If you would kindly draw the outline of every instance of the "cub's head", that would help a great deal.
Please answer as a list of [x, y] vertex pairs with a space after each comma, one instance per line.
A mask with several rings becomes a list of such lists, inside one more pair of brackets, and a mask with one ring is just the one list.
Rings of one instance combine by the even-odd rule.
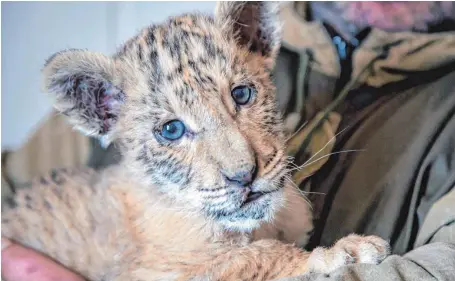
[[275, 210], [281, 205], [286, 166], [282, 125], [275, 103], [275, 90], [270, 77], [280, 42], [278, 4], [267, 2], [223, 2], [218, 4], [214, 18], [193, 14], [172, 18], [162, 25], [150, 26], [131, 39], [112, 57], [83, 50], [68, 50], [57, 53], [49, 59], [43, 70], [46, 91], [51, 94], [56, 108], [68, 117], [74, 126], [87, 134], [118, 143], [124, 156], [125, 168], [132, 169], [143, 183], [169, 197], [182, 207], [192, 211], [200, 212], [230, 229], [252, 230], [262, 221], [271, 219]]

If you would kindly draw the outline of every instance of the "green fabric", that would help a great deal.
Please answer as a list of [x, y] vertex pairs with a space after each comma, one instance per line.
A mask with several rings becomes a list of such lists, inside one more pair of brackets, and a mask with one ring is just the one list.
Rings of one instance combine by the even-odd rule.
[[[455, 106], [455, 33], [420, 34], [407, 32], [389, 33], [374, 29], [356, 50], [353, 56], [353, 70], [351, 84], [348, 94], [340, 97], [334, 90], [341, 70], [336, 60], [336, 52], [328, 35], [320, 22], [306, 22], [303, 18], [295, 19], [296, 13], [286, 12], [284, 44], [275, 71], [279, 105], [286, 112], [285, 116], [295, 115], [297, 100], [304, 100], [304, 105], [298, 113], [302, 119], [293, 126], [298, 129], [300, 123], [309, 122], [320, 112], [336, 111], [343, 117], [337, 132], [344, 132], [338, 136], [332, 152], [362, 149], [362, 152], [342, 153], [331, 156], [321, 169], [299, 186], [306, 191], [313, 205], [316, 228], [308, 249], [321, 245], [330, 246], [338, 239], [352, 232], [378, 235], [390, 241], [395, 254], [379, 266], [367, 265], [355, 265], [343, 268], [328, 276], [320, 275], [308, 275], [288, 280], [455, 280], [455, 226], [454, 217], [455, 195]], [[297, 164], [303, 164], [311, 155], [305, 152], [306, 145], [303, 140], [301, 150], [295, 158]], [[299, 68], [302, 53], [307, 60], [305, 69]], [[366, 76], [359, 75], [364, 68], [367, 72]], [[447, 244], [429, 244], [440, 241]], [[304, 97], [297, 97], [303, 92]], [[302, 2], [297, 5], [307, 5]]]
[[[320, 240], [313, 243], [327, 245], [351, 232], [358, 232], [368, 234], [376, 234], [391, 240], [394, 253], [402, 254], [412, 249], [417, 233], [430, 207], [455, 186], [455, 156], [453, 148], [455, 147], [455, 87], [453, 83], [455, 76], [454, 72], [431, 83], [412, 88], [400, 93], [396, 93], [364, 110], [369, 111], [367, 116], [356, 122], [349, 122], [355, 126], [355, 131], [348, 131], [335, 150], [359, 149], [364, 148], [364, 152], [341, 155], [325, 166], [312, 179], [312, 191], [328, 193], [330, 202], [325, 201], [321, 211], [325, 225], [320, 228]], [[315, 203], [320, 198], [313, 197]], [[340, 128], [347, 126], [345, 122]]]
[[[304, 106], [299, 113], [301, 117], [300, 123], [310, 121], [321, 111], [327, 113], [334, 110], [342, 115], [342, 121], [338, 128], [344, 132], [338, 137], [333, 152], [349, 150], [366, 150], [361, 152], [335, 154], [317, 173], [301, 184], [301, 188], [312, 192], [309, 196], [314, 206], [316, 231], [309, 248], [319, 245], [329, 245], [346, 234], [355, 232], [380, 235], [391, 240], [394, 252], [402, 254], [412, 249], [417, 234], [430, 207], [454, 186], [455, 164], [453, 158], [455, 128], [451, 124], [455, 103], [454, 71], [455, 67], [455, 33], [420, 34], [408, 32], [388, 33], [374, 28], [354, 53], [352, 78], [344, 95], [333, 91], [341, 70], [336, 58], [336, 50], [322, 24], [318, 22], [306, 22], [303, 18], [295, 19], [296, 13], [288, 12], [285, 17], [284, 44], [275, 72], [280, 108], [285, 109], [287, 117], [295, 113], [295, 105], [304, 99]], [[311, 155], [305, 152], [307, 140], [302, 140], [301, 148], [295, 157], [297, 164], [303, 164]], [[442, 159], [438, 165], [433, 165], [434, 157]], [[299, 68], [304, 57], [306, 68]], [[304, 97], [297, 97], [303, 93]]]

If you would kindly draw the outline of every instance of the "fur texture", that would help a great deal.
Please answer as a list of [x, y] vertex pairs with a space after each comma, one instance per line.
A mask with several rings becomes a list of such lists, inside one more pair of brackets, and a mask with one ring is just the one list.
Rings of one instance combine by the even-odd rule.
[[[380, 239], [357, 237], [359, 246], [367, 244], [366, 250], [356, 251], [356, 247], [321, 250], [313, 255], [289, 244], [266, 239], [281, 233], [282, 240], [304, 244], [311, 227], [311, 216], [307, 204], [286, 180], [287, 166], [281, 120], [275, 105], [275, 90], [269, 76], [279, 48], [280, 35], [277, 3], [247, 2], [221, 2], [214, 18], [193, 14], [172, 18], [163, 24], [147, 27], [124, 45], [118, 53], [111, 57], [82, 50], [68, 50], [52, 56], [44, 67], [44, 85], [55, 105], [83, 133], [118, 142], [124, 155], [122, 163], [99, 174], [88, 171], [56, 171], [34, 183], [32, 189], [19, 192], [12, 205], [2, 215], [2, 234], [23, 244], [41, 251], [91, 280], [230, 280], [264, 280], [295, 275], [311, 270], [326, 271], [354, 261], [379, 262], [387, 252], [387, 244]], [[172, 120], [184, 122], [186, 130], [182, 138], [171, 142], [160, 135], [163, 125]], [[230, 92], [239, 85], [253, 88], [251, 102], [241, 107], [234, 102]], [[256, 169], [252, 182], [244, 186], [227, 179]], [[328, 258], [333, 251], [353, 257], [342, 262]], [[259, 196], [255, 200], [250, 200], [253, 193]]]

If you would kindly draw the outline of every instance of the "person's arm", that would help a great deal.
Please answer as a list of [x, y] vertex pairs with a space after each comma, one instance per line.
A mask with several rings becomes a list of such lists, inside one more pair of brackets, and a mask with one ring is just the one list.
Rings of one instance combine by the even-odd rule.
[[48, 258], [30, 249], [25, 248], [12, 242], [8, 239], [2, 238], [1, 270], [2, 281], [28, 281], [32, 280], [37, 281], [51, 281], [55, 280], [76, 281], [84, 281], [83, 278], [70, 271]]
[[[405, 281], [418, 280], [455, 280], [455, 244], [436, 242], [420, 247], [410, 252], [403, 256], [394, 255], [387, 258], [380, 265], [356, 264], [345, 266], [329, 274], [306, 274], [299, 277], [278, 279], [274, 281], [333, 281], [337, 280], [352, 281], [375, 281], [379, 280], [398, 281], [407, 280]], [[455, 234], [455, 223], [452, 227]]]

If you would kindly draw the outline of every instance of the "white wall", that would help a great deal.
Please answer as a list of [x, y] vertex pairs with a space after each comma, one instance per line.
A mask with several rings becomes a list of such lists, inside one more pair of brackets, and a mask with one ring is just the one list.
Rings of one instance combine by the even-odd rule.
[[215, 7], [215, 2], [2, 2], [1, 69], [1, 130], [2, 134], [1, 143], [2, 148], [16, 148], [26, 141], [27, 137], [33, 130], [38, 122], [50, 112], [51, 108], [48, 100], [41, 91], [40, 70], [46, 60], [51, 54], [66, 48], [84, 48], [109, 54], [113, 53], [125, 40], [132, 36], [141, 28], [147, 25], [165, 20], [169, 16], [186, 12], [197, 11], [212, 13]]

